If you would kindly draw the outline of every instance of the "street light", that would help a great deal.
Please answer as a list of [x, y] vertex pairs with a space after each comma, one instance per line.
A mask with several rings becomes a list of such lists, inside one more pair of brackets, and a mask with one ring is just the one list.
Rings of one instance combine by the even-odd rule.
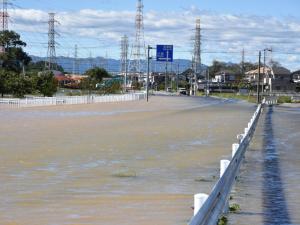
[[150, 64], [150, 59], [152, 59], [152, 57], [150, 57], [150, 50], [154, 48], [152, 47], [149, 45], [148, 44], [147, 51], [148, 49], [147, 54], [147, 74], [146, 89], [146, 98], [148, 103], [149, 99], [149, 80]]
[[[265, 73], [266, 61], [266, 51], [272, 52], [272, 49], [270, 48], [266, 48], [262, 51], [264, 51], [264, 61], [263, 74], [265, 77]], [[262, 84], [262, 93], [264, 91], [264, 87]]]

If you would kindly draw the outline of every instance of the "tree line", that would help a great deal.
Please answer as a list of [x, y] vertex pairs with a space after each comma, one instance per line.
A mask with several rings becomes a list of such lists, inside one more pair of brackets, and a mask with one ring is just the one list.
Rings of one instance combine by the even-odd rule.
[[51, 71], [44, 71], [40, 67], [36, 70], [33, 68], [41, 65], [36, 65], [31, 61], [31, 57], [25, 52], [24, 52], [23, 48], [26, 47], [26, 43], [22, 41], [19, 34], [13, 31], [0, 31], [0, 49], [1, 47], [0, 56], [0, 93], [2, 97], [7, 94], [8, 95], [12, 95], [16, 97], [22, 97], [27, 94], [38, 94], [46, 96], [52, 96], [57, 90], [57, 83]]
[[[42, 61], [38, 62], [33, 62], [30, 56], [24, 51], [24, 47], [26, 47], [26, 43], [22, 41], [20, 35], [13, 31], [0, 31], [0, 94], [2, 98], [6, 95], [17, 97], [23, 97], [28, 94], [37, 95], [41, 95], [51, 97], [57, 92], [58, 87], [58, 83], [54, 76], [53, 72], [45, 69], [46, 62]], [[106, 93], [119, 92], [122, 86], [121, 82], [117, 80], [111, 82], [104, 86], [99, 85], [103, 82], [103, 78], [111, 78], [111, 76], [105, 69], [96, 67], [86, 71], [87, 78], [83, 79], [79, 87], [84, 90], [95, 91]], [[54, 67], [58, 71], [64, 73], [64, 69], [59, 65], [55, 64]]]

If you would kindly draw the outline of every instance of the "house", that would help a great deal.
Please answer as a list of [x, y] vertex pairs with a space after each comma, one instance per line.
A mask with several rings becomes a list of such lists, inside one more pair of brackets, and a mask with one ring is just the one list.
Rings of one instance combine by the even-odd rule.
[[[263, 91], [267, 92], [280, 91], [293, 91], [295, 90], [295, 86], [291, 81], [291, 72], [287, 69], [283, 67], [279, 66], [273, 67], [261, 67], [260, 70], [260, 78], [259, 85]], [[245, 79], [246, 81], [254, 86], [257, 86], [258, 80], [258, 74], [259, 70], [257, 69], [255, 70], [249, 71], [244, 75], [246, 75]]]
[[236, 81], [238, 76], [237, 75], [237, 74], [230, 71], [221, 71], [215, 74], [215, 78], [212, 79], [212, 82], [217, 83], [222, 83], [226, 84], [225, 83], [229, 84], [234, 82]]
[[82, 80], [86, 78], [88, 76], [81, 75], [69, 74], [65, 74], [67, 75], [60, 73], [54, 73], [54, 76], [55, 78], [58, 82], [60, 87], [75, 88], [75, 89], [79, 88], [80, 84], [82, 81]]
[[[259, 73], [258, 67], [257, 69], [249, 71], [245, 73], [245, 78], [243, 79], [249, 83], [251, 83], [257, 85], [258, 75], [258, 71]], [[260, 79], [261, 83], [264, 79], [264, 78], [268, 78], [271, 77], [272, 71], [273, 70], [269, 67], [262, 67], [264, 66], [260, 67]]]
[[71, 79], [63, 74], [58, 74], [54, 75], [54, 77], [57, 81], [60, 87], [63, 87], [71, 83], [72, 82]]
[[300, 85], [300, 70], [296, 71], [291, 74], [291, 79], [293, 83], [299, 83]]

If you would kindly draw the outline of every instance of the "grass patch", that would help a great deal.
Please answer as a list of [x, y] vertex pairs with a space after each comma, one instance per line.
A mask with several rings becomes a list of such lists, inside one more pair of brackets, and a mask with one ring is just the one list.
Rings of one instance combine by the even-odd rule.
[[244, 100], [252, 103], [256, 103], [256, 98], [255, 96], [247, 95], [242, 95], [234, 93], [212, 93], [209, 95], [219, 97], [221, 98], [234, 99]]
[[228, 220], [226, 216], [223, 215], [218, 221], [217, 225], [227, 225], [228, 224]]
[[113, 174], [114, 177], [123, 178], [133, 178], [137, 177], [137, 175], [135, 171], [131, 170], [126, 170], [122, 171], [119, 171]]
[[237, 204], [232, 204], [229, 208], [229, 212], [234, 213], [240, 211], [240, 206]]
[[197, 178], [196, 177], [195, 182], [212, 182], [213, 180], [212, 179], [204, 178]]
[[212, 181], [216, 180], [216, 176], [214, 175], [210, 177], [200, 177], [195, 179], [194, 181], [197, 182], [214, 182]]
[[292, 101], [291, 97], [287, 96], [282, 96], [278, 97], [278, 98], [277, 102], [280, 104], [285, 103], [292, 103]]

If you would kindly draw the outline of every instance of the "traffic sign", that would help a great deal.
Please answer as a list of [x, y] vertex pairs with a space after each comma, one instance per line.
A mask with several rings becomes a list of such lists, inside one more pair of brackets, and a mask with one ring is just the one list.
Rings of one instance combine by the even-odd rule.
[[156, 52], [156, 60], [162, 62], [173, 62], [173, 45], [157, 45]]

